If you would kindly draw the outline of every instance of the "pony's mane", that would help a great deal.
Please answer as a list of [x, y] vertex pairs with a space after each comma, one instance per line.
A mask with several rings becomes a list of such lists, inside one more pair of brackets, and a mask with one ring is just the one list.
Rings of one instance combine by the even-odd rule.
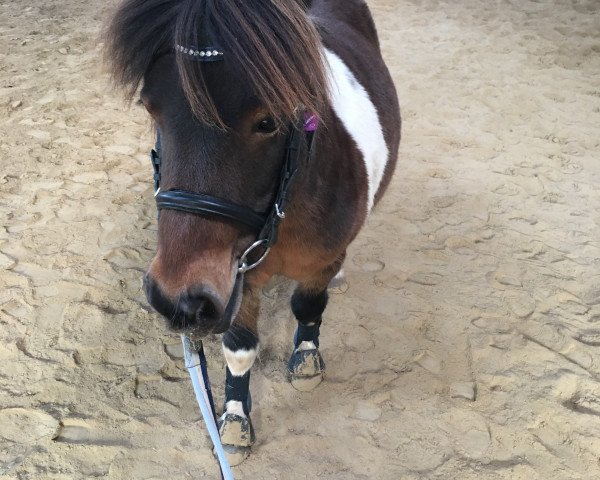
[[225, 54], [228, 61], [236, 62], [240, 70], [246, 73], [250, 87], [264, 105], [280, 120], [294, 117], [297, 107], [304, 107], [319, 115], [327, 97], [328, 88], [319, 37], [300, 0], [125, 0], [115, 12], [105, 34], [105, 54], [115, 82], [126, 90], [130, 98], [134, 96], [152, 62], [160, 55], [172, 51], [177, 55], [177, 64], [184, 91], [194, 113], [201, 121], [223, 127], [223, 122], [206, 87], [202, 71], [205, 64], [190, 60], [189, 56], [174, 49], [176, 44], [187, 46], [218, 46]]

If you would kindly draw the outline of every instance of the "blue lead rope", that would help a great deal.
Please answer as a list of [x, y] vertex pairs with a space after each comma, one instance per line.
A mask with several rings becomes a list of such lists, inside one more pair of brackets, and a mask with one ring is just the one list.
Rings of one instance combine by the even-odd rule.
[[204, 353], [203, 345], [201, 341], [192, 340], [185, 335], [181, 335], [183, 346], [185, 361], [185, 366], [190, 375], [195, 393], [202, 415], [215, 449], [219, 461], [222, 480], [234, 480], [234, 478], [223, 448], [218, 430], [215, 409], [208, 377], [206, 359]]

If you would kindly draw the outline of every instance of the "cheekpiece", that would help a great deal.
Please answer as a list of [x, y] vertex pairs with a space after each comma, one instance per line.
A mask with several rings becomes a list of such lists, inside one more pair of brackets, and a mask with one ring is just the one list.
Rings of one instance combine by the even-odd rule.
[[219, 48], [215, 47], [187, 47], [177, 44], [175, 48], [177, 52], [179, 52], [187, 56], [191, 59], [195, 61], [204, 62], [212, 62], [219, 61], [223, 60], [224, 53]]

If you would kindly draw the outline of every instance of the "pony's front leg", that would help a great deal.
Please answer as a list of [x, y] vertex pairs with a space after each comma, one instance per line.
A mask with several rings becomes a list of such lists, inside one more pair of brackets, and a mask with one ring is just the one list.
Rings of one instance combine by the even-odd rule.
[[341, 256], [339, 260], [323, 271], [311, 281], [298, 285], [292, 297], [291, 308], [298, 322], [294, 340], [294, 349], [288, 363], [288, 372], [292, 385], [299, 391], [311, 391], [322, 382], [325, 370], [325, 364], [319, 350], [319, 342], [320, 328], [322, 321], [322, 315], [328, 303], [327, 287], [331, 281], [340, 271], [345, 256]]
[[231, 465], [238, 465], [249, 455], [251, 447], [255, 440], [255, 436], [250, 417], [251, 406], [251, 398], [249, 388], [250, 370], [257, 356], [258, 346], [257, 321], [259, 306], [259, 302], [256, 296], [250, 291], [246, 291], [244, 295], [239, 313], [228, 331], [223, 334], [222, 343], [227, 366], [226, 373], [224, 411], [219, 421], [219, 429], [223, 445]]

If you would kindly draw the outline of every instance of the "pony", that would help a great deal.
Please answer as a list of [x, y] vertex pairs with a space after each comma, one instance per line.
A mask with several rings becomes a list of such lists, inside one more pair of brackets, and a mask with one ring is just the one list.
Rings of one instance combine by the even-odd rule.
[[342, 278], [346, 250], [389, 185], [398, 157], [401, 121], [396, 89], [382, 57], [375, 24], [364, 0], [126, 0], [118, 6], [106, 29], [105, 53], [114, 80], [132, 100], [136, 95], [149, 113], [160, 137], [153, 155], [159, 212], [157, 251], [143, 280], [148, 303], [165, 318], [170, 330], [199, 337], [221, 333], [226, 369], [224, 409], [219, 421], [220, 435], [233, 465], [245, 459], [256, 437], [251, 423], [250, 370], [257, 356], [259, 341], [257, 325], [260, 289], [276, 274], [296, 281], [290, 307], [298, 323], [287, 369], [292, 383], [298, 390], [309, 391], [320, 383], [326, 367], [319, 350], [319, 335], [330, 283]]

